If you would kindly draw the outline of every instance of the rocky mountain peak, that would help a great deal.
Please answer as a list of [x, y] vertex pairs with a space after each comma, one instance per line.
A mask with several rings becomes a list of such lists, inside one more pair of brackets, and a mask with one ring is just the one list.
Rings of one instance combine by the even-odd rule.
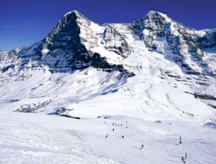
[[165, 22], [167, 22], [171, 20], [168, 16], [160, 12], [154, 11], [150, 11], [141, 19], [148, 20], [151, 22], [154, 22], [155, 24], [159, 23], [161, 24], [165, 24]]
[[[136, 35], [142, 40], [143, 40], [146, 46], [151, 51], [156, 51], [162, 54], [166, 55], [166, 58], [173, 62], [177, 63], [180, 67], [184, 73], [195, 74], [212, 74], [212, 69], [209, 69], [207, 65], [203, 61], [204, 54], [202, 48], [203, 47], [213, 47], [214, 43], [214, 36], [211, 32], [209, 35], [205, 34], [204, 37], [198, 38], [194, 29], [190, 29], [175, 21], [170, 18], [166, 15], [162, 13], [154, 11], [150, 11], [142, 18], [132, 23], [131, 26], [135, 35]], [[167, 55], [171, 53], [173, 55]], [[202, 42], [202, 44], [199, 43]]]
[[165, 24], [171, 21], [171, 19], [164, 14], [156, 11], [149, 11], [147, 14], [140, 19], [133, 22], [132, 24], [133, 28], [142, 29], [142, 30], [146, 29], [155, 30], [162, 30], [164, 28]]
[[78, 11], [74, 10], [74, 11], [69, 12], [66, 14], [64, 16], [58, 23], [54, 29], [49, 33], [46, 39], [47, 42], [58, 35], [63, 33], [68, 35], [68, 37], [64, 37], [65, 40], [70, 39], [69, 37], [70, 35], [74, 35], [73, 32], [77, 32], [78, 35], [80, 32], [80, 26], [85, 23], [90, 24], [90, 21], [84, 16], [80, 13]]
[[83, 19], [88, 19], [88, 18], [78, 11], [76, 10], [71, 10], [73, 11], [69, 11], [69, 12], [65, 14], [63, 18], [66, 17], [78, 18]]

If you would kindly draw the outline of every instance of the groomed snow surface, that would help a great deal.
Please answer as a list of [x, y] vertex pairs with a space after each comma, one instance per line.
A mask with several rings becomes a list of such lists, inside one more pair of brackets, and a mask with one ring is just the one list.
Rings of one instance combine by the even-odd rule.
[[[113, 164], [117, 163], [126, 164], [180, 164], [184, 162], [180, 159], [187, 153], [187, 157], [185, 160], [187, 164], [215, 164], [216, 158], [215, 156], [216, 152], [216, 131], [215, 127], [208, 126], [203, 126], [195, 123], [180, 121], [159, 121], [151, 122], [124, 116], [105, 117], [90, 119], [81, 119], [79, 120], [52, 115], [21, 113], [12, 112], [7, 110], [0, 110], [0, 163], [3, 164]], [[145, 147], [141, 150], [142, 143]]]
[[[108, 73], [90, 68], [83, 71], [78, 71], [72, 74], [68, 73], [56, 73], [52, 74], [46, 70], [23, 70], [25, 76], [18, 76], [14, 75], [7, 79], [7, 76], [2, 75], [1, 85], [0, 90], [1, 94], [0, 111], [0, 164], [7, 164], [110, 164], [114, 163], [127, 164], [169, 164], [184, 163], [181, 159], [187, 153], [186, 163], [193, 164], [215, 164], [216, 144], [216, 133], [215, 124], [208, 119], [215, 115], [213, 111], [204, 103], [183, 91], [190, 88], [180, 83], [176, 82], [177, 88], [173, 87], [174, 83], [171, 78], [163, 82], [158, 76], [159, 72], [156, 68], [160, 65], [160, 55], [158, 61], [154, 59], [155, 68], [148, 68], [147, 61], [151, 66], [151, 60], [145, 61], [140, 58], [140, 63], [147, 64], [145, 68], [137, 70], [137, 76], [129, 78], [126, 83], [125, 78], [118, 80], [119, 72]], [[44, 106], [42, 106], [32, 113], [27, 113], [13, 112], [25, 104], [43, 104], [43, 102], [49, 102]], [[66, 107], [71, 110], [70, 115], [82, 117], [79, 120], [57, 116], [54, 111], [62, 107]], [[145, 147], [141, 150], [142, 143]], [[170, 69], [168, 63], [166, 69]], [[187, 114], [192, 112], [193, 116]], [[152, 81], [149, 80], [151, 76]]]

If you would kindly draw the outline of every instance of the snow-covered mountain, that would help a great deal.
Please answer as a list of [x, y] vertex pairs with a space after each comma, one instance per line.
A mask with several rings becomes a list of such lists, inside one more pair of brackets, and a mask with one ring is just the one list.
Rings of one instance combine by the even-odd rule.
[[[215, 136], [216, 118], [216, 29], [207, 29], [198, 31], [183, 26], [160, 12], [150, 11], [142, 18], [131, 23], [125, 24], [109, 24], [99, 25], [91, 21], [77, 11], [72, 11], [64, 15], [47, 37], [31, 46], [9, 51], [0, 51], [0, 164], [27, 164], [31, 163], [44, 164], [76, 163], [81, 164], [117, 164], [121, 163], [130, 164], [174, 164], [178, 163], [215, 164], [216, 144]], [[71, 120], [65, 117], [77, 118]]]
[[173, 20], [166, 15], [159, 12], [151, 11], [147, 13], [144, 17], [129, 24], [109, 24], [99, 25], [91, 21], [77, 11], [73, 11], [64, 15], [53, 30], [42, 40], [32, 45], [21, 50], [16, 49], [9, 52], [2, 52], [0, 59], [1, 77], [1, 85], [0, 89], [2, 106], [9, 105], [11, 109], [19, 111], [50, 112], [61, 108], [66, 109], [69, 115], [77, 117], [97, 117], [103, 115], [125, 115], [149, 120], [166, 119], [180, 119], [210, 121], [215, 121], [216, 96], [216, 69], [215, 65], [216, 57], [216, 30], [214, 29], [197, 31], [186, 27]]

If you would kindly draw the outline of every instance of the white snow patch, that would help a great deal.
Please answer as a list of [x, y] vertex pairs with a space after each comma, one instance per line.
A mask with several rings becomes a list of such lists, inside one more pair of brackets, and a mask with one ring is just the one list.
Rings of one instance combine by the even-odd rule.
[[48, 54], [50, 50], [48, 49], [43, 49], [42, 52], [43, 57], [44, 56]]

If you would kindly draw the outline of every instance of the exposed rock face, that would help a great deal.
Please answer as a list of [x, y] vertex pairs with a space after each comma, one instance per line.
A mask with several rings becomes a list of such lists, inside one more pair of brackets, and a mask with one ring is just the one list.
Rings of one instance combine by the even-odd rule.
[[88, 26], [90, 23], [88, 20], [81, 15], [75, 11], [76, 12], [69, 13], [64, 16], [64, 17], [51, 32], [43, 42], [42, 51], [41, 49], [42, 55], [43, 63], [47, 64], [49, 67], [57, 69], [68, 68], [78, 68], [80, 64], [85, 65], [84, 63], [88, 63], [90, 59], [90, 57], [87, 50], [83, 44], [84, 38], [80, 37], [81, 31], [81, 29], [79, 25], [80, 23], [79, 19], [82, 19], [86, 30], [87, 30]]
[[155, 38], [157, 36], [164, 37], [165, 35], [166, 29], [166, 25], [169, 25], [167, 24], [166, 23], [166, 18], [162, 15], [161, 14], [156, 12], [150, 11], [149, 13], [139, 20], [136, 21], [132, 23], [132, 27], [134, 31], [135, 34], [139, 36], [142, 41], [143, 39], [148, 47], [153, 47], [152, 42]]
[[127, 57], [129, 55], [130, 51], [129, 45], [128, 44], [124, 37], [119, 33], [116, 29], [109, 25], [107, 25], [105, 30], [103, 34], [103, 40], [105, 43], [105, 48], [109, 50], [110, 51], [112, 51], [124, 57]]
[[197, 37], [197, 41], [200, 47], [200, 48], [204, 49], [209, 48], [215, 48], [216, 46], [216, 29], [211, 29], [213, 30], [205, 30], [203, 31], [203, 35], [201, 36], [198, 35]]

